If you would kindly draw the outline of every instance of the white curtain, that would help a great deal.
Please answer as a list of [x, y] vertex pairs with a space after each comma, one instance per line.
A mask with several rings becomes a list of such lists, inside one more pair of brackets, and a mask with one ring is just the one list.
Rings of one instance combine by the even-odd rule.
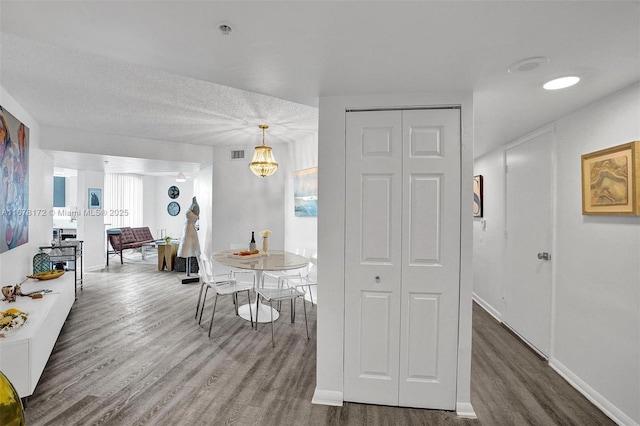
[[130, 174], [105, 174], [104, 208], [106, 209], [105, 224], [110, 223], [109, 228], [128, 227], [138, 227], [143, 226], [143, 180], [142, 176]]

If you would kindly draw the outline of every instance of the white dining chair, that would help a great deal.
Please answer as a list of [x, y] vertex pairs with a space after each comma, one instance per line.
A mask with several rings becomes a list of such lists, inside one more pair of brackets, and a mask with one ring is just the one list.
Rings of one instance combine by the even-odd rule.
[[[280, 271], [265, 271], [263, 275], [263, 283], [261, 283], [264, 288], [264, 283], [265, 279], [270, 278], [277, 280], [277, 287], [282, 288], [285, 279], [291, 278], [292, 279], [299, 278], [307, 274], [310, 263], [308, 263], [305, 267], [296, 270]], [[316, 252], [306, 249], [301, 248], [297, 248], [294, 253], [307, 258], [308, 259], [317, 256]]]
[[[310, 260], [309, 265], [305, 273], [296, 276], [284, 277], [282, 283], [283, 287], [293, 288], [304, 293], [303, 302], [306, 308], [307, 294], [312, 307], [317, 304], [317, 298], [314, 303], [313, 288], [317, 288], [317, 255], [314, 253]], [[294, 312], [294, 318], [295, 316], [295, 310]]]
[[[261, 287], [256, 290], [257, 294], [256, 301], [256, 318], [255, 329], [258, 330], [258, 304], [260, 303], [260, 299], [268, 301], [270, 305], [270, 310], [271, 316], [270, 320], [271, 324], [272, 346], [275, 347], [273, 317], [273, 302], [280, 302], [288, 300], [291, 302], [291, 322], [295, 323], [295, 300], [300, 297], [304, 298], [304, 293], [294, 288], [263, 288]], [[306, 308], [306, 304], [303, 303], [304, 309], [307, 339], [309, 339], [308, 325]]]
[[[201, 323], [202, 316], [205, 306], [208, 289], [213, 289], [216, 293], [213, 310], [209, 327], [208, 335], [210, 338], [218, 297], [219, 296], [231, 295], [234, 303], [235, 314], [238, 315], [238, 293], [246, 291], [249, 303], [251, 303], [250, 296], [250, 292], [253, 288], [253, 282], [239, 282], [228, 274], [222, 274], [214, 275], [213, 270], [212, 261], [206, 255], [202, 254], [197, 258], [200, 270], [199, 273], [202, 280], [200, 295], [198, 301], [198, 306], [200, 306], [200, 298], [204, 287], [204, 296], [200, 310], [200, 314], [198, 324]], [[253, 318], [250, 310], [251, 327], [253, 328]]]
[[[254, 272], [236, 268], [230, 267], [231, 277], [237, 279], [235, 280], [241, 281], [246, 284], [250, 279], [253, 284], [254, 289], [256, 285], [255, 278], [255, 274]], [[236, 243], [232, 243], [228, 246], [233, 250], [237, 250], [239, 251], [248, 249], [248, 244]]]
[[[317, 258], [315, 254], [310, 259], [309, 265], [305, 273], [303, 273], [297, 276], [283, 277], [283, 284], [288, 287], [297, 289], [303, 291], [306, 295], [307, 289], [312, 307], [315, 303], [313, 297], [312, 286], [317, 287]], [[306, 303], [306, 297], [304, 299]]]

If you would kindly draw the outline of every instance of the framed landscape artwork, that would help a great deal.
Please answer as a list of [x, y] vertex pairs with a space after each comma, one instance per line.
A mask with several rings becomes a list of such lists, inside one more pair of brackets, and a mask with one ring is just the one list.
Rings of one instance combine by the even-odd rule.
[[306, 169], [297, 171], [296, 170], [294, 177], [294, 195], [295, 217], [317, 217], [318, 183], [318, 168], [316, 167]]
[[636, 141], [606, 149], [582, 155], [582, 211], [584, 215], [640, 215], [640, 141]]
[[29, 218], [31, 213], [29, 206], [29, 129], [21, 122], [11, 114], [0, 106], [0, 161], [2, 173], [0, 177], [2, 186], [0, 193], [0, 254], [28, 242]]
[[483, 176], [481, 175], [474, 176], [474, 181], [473, 188], [474, 194], [473, 209], [474, 217], [483, 217]]

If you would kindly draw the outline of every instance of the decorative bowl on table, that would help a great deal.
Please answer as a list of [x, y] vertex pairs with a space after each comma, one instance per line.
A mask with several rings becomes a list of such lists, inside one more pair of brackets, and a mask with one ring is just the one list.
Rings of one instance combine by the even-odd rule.
[[47, 271], [34, 274], [26, 276], [29, 277], [27, 278], [42, 280], [49, 280], [53, 279], [58, 278], [63, 275], [65, 271], [63, 270], [59, 270], [55, 269], [53, 270]]

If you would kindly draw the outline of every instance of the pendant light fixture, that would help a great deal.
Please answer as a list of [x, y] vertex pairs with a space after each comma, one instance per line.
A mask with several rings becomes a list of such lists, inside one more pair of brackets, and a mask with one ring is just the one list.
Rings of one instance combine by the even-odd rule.
[[269, 126], [265, 124], [258, 125], [262, 130], [262, 145], [255, 147], [252, 161], [249, 166], [251, 170], [256, 176], [265, 177], [274, 174], [278, 167], [278, 163], [274, 159], [271, 147], [265, 145], [264, 139], [265, 131]]

